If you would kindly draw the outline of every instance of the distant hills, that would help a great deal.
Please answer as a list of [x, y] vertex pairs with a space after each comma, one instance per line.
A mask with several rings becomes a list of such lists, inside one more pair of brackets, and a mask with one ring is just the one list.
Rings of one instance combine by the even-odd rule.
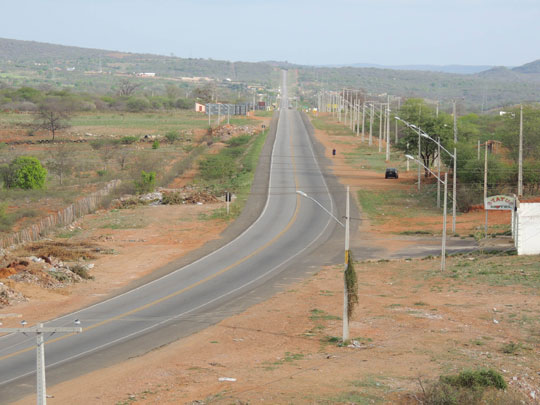
[[390, 94], [405, 97], [420, 97], [433, 100], [439, 100], [443, 109], [453, 99], [459, 99], [466, 108], [479, 111], [527, 101], [540, 102], [540, 59], [517, 67], [504, 67], [453, 65], [411, 65], [389, 66], [358, 64], [354, 66], [305, 66], [276, 61], [269, 61], [254, 63], [188, 58], [93, 49], [0, 38], [0, 86], [43, 85], [72, 88], [84, 91], [103, 93], [110, 92], [118, 76], [144, 72], [156, 72], [156, 79], [144, 79], [144, 91], [162, 92], [167, 81], [176, 81], [180, 87], [187, 86], [185, 78], [202, 77], [223, 81], [227, 79], [245, 86], [249, 84], [259, 84], [274, 87], [278, 86], [280, 77], [279, 69], [287, 69], [296, 71], [302, 97], [310, 98], [322, 87], [328, 89], [357, 88], [373, 95]]
[[472, 74], [481, 72], [489, 69], [493, 67], [489, 65], [416, 65], [384, 65], [365, 63], [355, 63], [355, 64], [336, 66], [331, 67], [342, 67], [346, 66], [364, 68], [373, 68], [397, 70], [427, 71], [438, 72], [461, 74]]

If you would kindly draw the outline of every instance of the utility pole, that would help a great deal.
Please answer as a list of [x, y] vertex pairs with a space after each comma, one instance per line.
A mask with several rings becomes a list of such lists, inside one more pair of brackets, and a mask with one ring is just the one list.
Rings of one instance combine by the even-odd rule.
[[346, 277], [345, 273], [349, 265], [349, 253], [350, 219], [349, 189], [349, 186], [347, 186], [346, 202], [345, 241], [345, 259], [344, 278], [343, 276], [344, 284], [344, 292], [343, 299], [344, 297], [343, 308], [343, 343], [349, 339], [349, 330], [348, 307], [348, 291]]
[[441, 259], [441, 271], [445, 271], [446, 253], [446, 232], [447, 224], [446, 226], [447, 218], [447, 199], [448, 177], [448, 173], [445, 172], [444, 181], [444, 198], [443, 219], [444, 217], [443, 224], [442, 246]]
[[519, 147], [518, 168], [518, 196], [520, 199], [523, 195], [523, 105], [520, 105], [520, 116], [519, 139]]
[[457, 120], [456, 105], [456, 101], [454, 98], [453, 103], [453, 124], [454, 140], [454, 144], [458, 143], [457, 142], [457, 135], [458, 131], [457, 126]]
[[371, 104], [371, 106], [370, 111], [371, 111], [370, 115], [370, 119], [369, 136], [369, 146], [372, 146], [373, 142], [372, 135], [373, 124], [374, 118], [374, 104]]
[[384, 160], [389, 161], [390, 159], [390, 109], [389, 98], [388, 98], [386, 118], [386, 123], [385, 121], [386, 129], [386, 159]]
[[362, 137], [361, 139], [362, 143], [364, 142], [365, 138], [365, 100], [362, 104]]
[[46, 405], [46, 389], [45, 366], [45, 359], [44, 355], [45, 343], [43, 333], [82, 333], [82, 327], [44, 327], [43, 323], [38, 323], [35, 327], [21, 328], [0, 328], [0, 333], [6, 332], [7, 333], [24, 333], [22, 334], [32, 333], [36, 333], [36, 342], [37, 346], [36, 351], [36, 372], [37, 384], [36, 388], [37, 392], [37, 405]]
[[[441, 161], [441, 157], [440, 159], [441, 153], [441, 149], [440, 138], [439, 136], [437, 145], [438, 151], [438, 156], [437, 160], [438, 164], [437, 166], [438, 172], [437, 174], [440, 179]], [[437, 183], [437, 207], [440, 208], [440, 200], [441, 184], [439, 180]]]
[[[418, 159], [421, 163], [421, 140], [420, 131], [418, 131]], [[421, 167], [419, 163], [418, 166], [418, 187], [417, 185], [418, 191], [420, 191], [421, 187]]]
[[380, 104], [380, 110], [379, 119], [380, 117], [379, 124], [379, 136], [378, 147], [378, 151], [380, 154], [382, 147], [382, 131], [383, 125], [382, 127], [383, 119], [383, 106], [381, 102]]
[[454, 147], [453, 166], [453, 191], [452, 195], [453, 201], [452, 212], [453, 210], [452, 217], [452, 233], [455, 234], [456, 230], [456, 215], [457, 193], [457, 149], [458, 148]]
[[486, 140], [485, 145], [485, 154], [484, 175], [484, 199], [485, 221], [485, 236], [487, 239], [488, 229], [488, 220], [487, 199], [487, 179], [488, 161], [487, 156], [488, 158], [488, 143]]

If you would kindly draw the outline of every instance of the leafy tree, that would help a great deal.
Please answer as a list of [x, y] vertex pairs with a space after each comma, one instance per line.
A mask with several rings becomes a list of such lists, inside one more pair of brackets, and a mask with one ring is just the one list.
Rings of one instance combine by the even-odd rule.
[[[523, 106], [523, 156], [524, 160], [531, 159], [540, 159], [540, 105]], [[510, 152], [510, 157], [517, 162], [519, 153], [519, 139], [520, 109], [516, 107], [503, 117], [503, 124], [500, 130], [502, 133], [501, 139], [504, 145]]]
[[47, 170], [42, 166], [40, 161], [37, 158], [29, 156], [20, 156], [12, 161], [3, 171], [4, 185], [7, 188], [36, 189], [40, 189], [44, 187], [47, 174]]
[[[411, 124], [415, 125], [434, 139], [440, 138], [441, 143], [449, 149], [451, 142], [453, 145], [452, 130], [452, 121], [449, 115], [441, 114], [437, 118], [434, 110], [421, 99], [408, 99], [401, 108], [399, 114], [400, 117]], [[414, 156], [417, 156], [419, 135], [415, 130], [408, 128], [404, 128], [404, 135], [399, 139], [398, 148]], [[438, 156], [437, 143], [421, 137], [420, 146], [420, 155], [423, 163], [427, 168], [431, 167]], [[430, 176], [429, 171], [425, 168], [425, 178]]]
[[205, 86], [195, 88], [192, 92], [192, 97], [197, 99], [202, 102], [205, 103], [211, 102], [213, 98], [214, 90], [213, 86], [209, 84], [203, 85]]
[[156, 180], [156, 172], [145, 172], [143, 169], [141, 172], [140, 179], [135, 181], [135, 186], [136, 190], [139, 194], [152, 192], [155, 188]]

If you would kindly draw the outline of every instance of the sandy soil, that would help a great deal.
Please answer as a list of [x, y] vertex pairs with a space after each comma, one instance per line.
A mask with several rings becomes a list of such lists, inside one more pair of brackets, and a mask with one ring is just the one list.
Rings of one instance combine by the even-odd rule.
[[[501, 371], [509, 382], [523, 391], [536, 390], [540, 394], [538, 336], [533, 342], [533, 351], [513, 356], [503, 355], [499, 349], [502, 344], [511, 340], [519, 342], [534, 338], [534, 331], [517, 327], [509, 313], [528, 310], [538, 317], [540, 310], [538, 293], [522, 287], [508, 286], [488, 287], [484, 284], [459, 282], [436, 274], [439, 264], [437, 259], [362, 263], [357, 264], [360, 303], [350, 322], [351, 336], [359, 343], [356, 348], [339, 347], [328, 338], [341, 335], [342, 277], [339, 267], [324, 268], [311, 278], [293, 285], [274, 297], [199, 333], [142, 356], [49, 388], [49, 403], [119, 404], [206, 403], [219, 404], [244, 403], [387, 403], [408, 402], [411, 393], [419, 391], [418, 377], [426, 380], [467, 367], [492, 366]], [[68, 292], [40, 292], [32, 301], [9, 310], [23, 313], [30, 321], [52, 316], [90, 302], [132, 279], [143, 275], [221, 232], [225, 223], [198, 220], [198, 214], [214, 208], [209, 206], [139, 208], [132, 213], [136, 218], [152, 218], [150, 222], [139, 228], [117, 229], [99, 228], [109, 213], [98, 213], [81, 221], [83, 232], [76, 237], [98, 240], [118, 252], [118, 256], [107, 256], [96, 261], [95, 282], [76, 285]], [[356, 187], [380, 186], [380, 174], [360, 170], [351, 178], [345, 160], [335, 159], [335, 173], [343, 183]], [[372, 235], [373, 243], [388, 244], [389, 234], [408, 227], [401, 223], [390, 224], [374, 236], [369, 224], [364, 220], [362, 232]], [[475, 222], [482, 213], [460, 216], [458, 223], [461, 228]], [[333, 140], [318, 131], [317, 135], [330, 152]], [[407, 187], [412, 179], [405, 177], [396, 182], [384, 184]], [[440, 216], [422, 218], [423, 222], [440, 226]], [[37, 299], [51, 302], [51, 309], [44, 312]], [[35, 403], [34, 397], [30, 396], [18, 402], [22, 404]], [[125, 268], [133, 268], [129, 275], [125, 274]], [[220, 381], [224, 376], [235, 381]], [[449, 258], [449, 266], [457, 259]]]

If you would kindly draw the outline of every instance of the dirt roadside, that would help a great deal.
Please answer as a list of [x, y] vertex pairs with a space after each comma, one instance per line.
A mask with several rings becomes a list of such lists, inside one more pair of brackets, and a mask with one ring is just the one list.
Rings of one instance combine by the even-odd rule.
[[[351, 334], [357, 342], [356, 347], [337, 347], [331, 338], [342, 334], [340, 321], [342, 278], [339, 267], [324, 268], [311, 278], [293, 285], [274, 297], [199, 333], [142, 356], [49, 388], [50, 403], [158, 404], [165, 403], [394, 403], [408, 400], [408, 393], [419, 391], [418, 378], [427, 379], [468, 366], [496, 366], [516, 386], [539, 389], [538, 359], [529, 355], [506, 356], [496, 349], [506, 341], [526, 341], [525, 332], [510, 321], [510, 313], [526, 308], [539, 313], [540, 305], [537, 294], [524, 287], [504, 286], [487, 288], [483, 285], [452, 282], [433, 273], [438, 267], [438, 260], [398, 260], [357, 264], [360, 304], [351, 321]], [[401, 222], [376, 233], [364, 219], [360, 232], [368, 235], [371, 244], [388, 252], [403, 248], [396, 243], [387, 243], [397, 229], [408, 229]], [[122, 241], [142, 239], [154, 234], [153, 247], [175, 239], [175, 228], [161, 233], [159, 223], [151, 233], [146, 229], [129, 229], [129, 235], [112, 237]], [[346, 168], [348, 162], [336, 160], [334, 173], [346, 184], [368, 185], [379, 176], [365, 170], [352, 178], [349, 171], [340, 172], [339, 168]], [[333, 141], [318, 130], [316, 135], [329, 151]], [[193, 212], [191, 226], [199, 227], [198, 216]], [[436, 226], [440, 226], [440, 217], [427, 219]], [[34, 397], [30, 396], [17, 403], [34, 403]], [[141, 272], [150, 271], [141, 263]], [[460, 223], [470, 221], [462, 217]], [[220, 225], [207, 222], [210, 227]], [[396, 183], [385, 183], [392, 188]], [[195, 209], [212, 209], [204, 206]]]

